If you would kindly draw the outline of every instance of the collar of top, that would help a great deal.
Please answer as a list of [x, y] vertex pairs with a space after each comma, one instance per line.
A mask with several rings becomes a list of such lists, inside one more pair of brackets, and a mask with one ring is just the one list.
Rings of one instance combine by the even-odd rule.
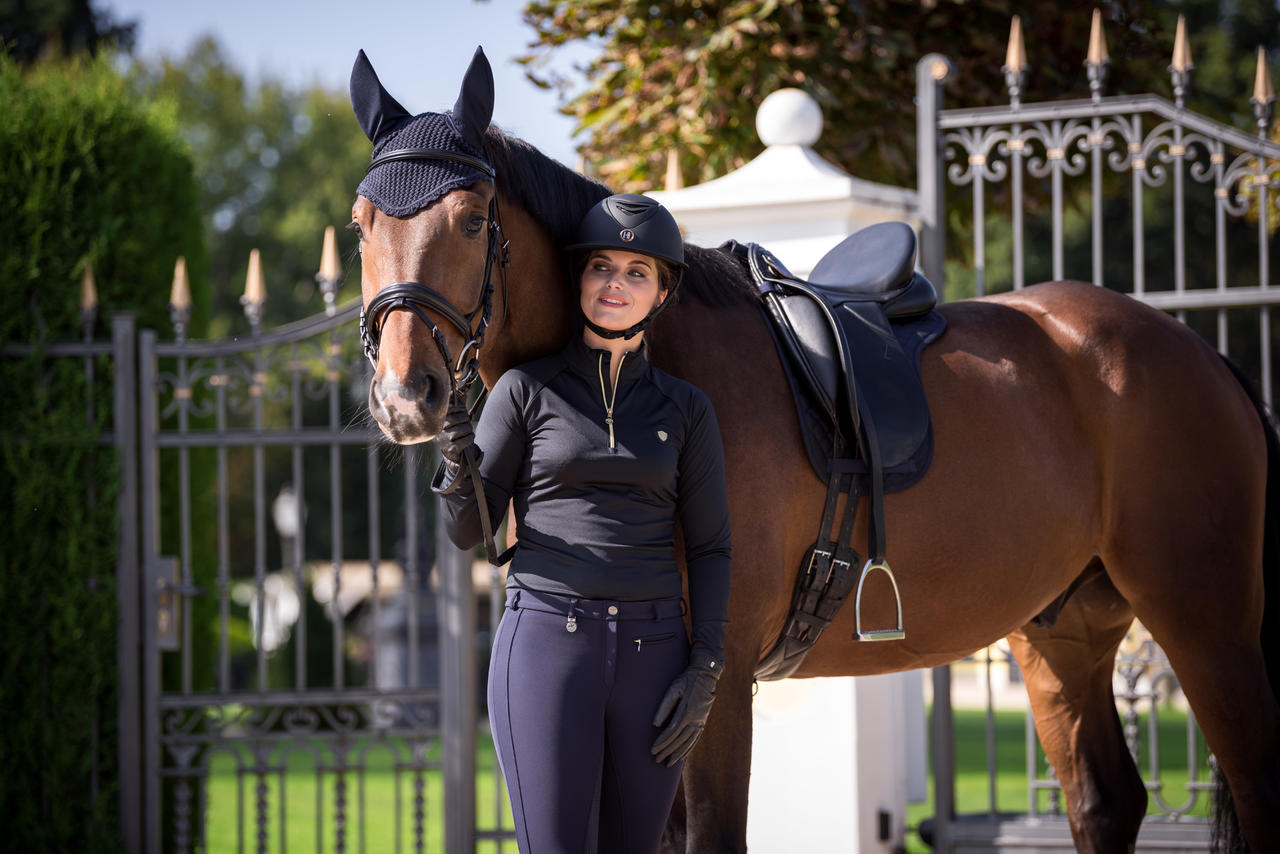
[[[605, 371], [609, 371], [611, 354], [608, 350], [590, 348], [580, 334], [573, 334], [562, 352], [563, 357], [574, 371], [593, 383], [598, 382], [602, 357]], [[647, 342], [642, 339], [640, 347], [632, 351], [626, 353], [618, 379], [619, 385], [633, 380], [644, 374], [648, 367], [647, 350]]]

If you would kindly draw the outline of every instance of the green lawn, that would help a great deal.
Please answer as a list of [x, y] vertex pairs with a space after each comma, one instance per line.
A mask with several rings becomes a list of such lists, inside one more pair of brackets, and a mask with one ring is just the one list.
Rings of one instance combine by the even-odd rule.
[[[403, 742], [388, 743], [369, 738], [357, 743], [347, 761], [357, 765], [363, 755], [364, 773], [345, 773], [344, 850], [352, 852], [416, 852], [419, 831], [426, 854], [443, 854], [443, 785], [437, 743], [423, 757], [429, 770], [419, 775], [407, 765], [413, 754]], [[294, 747], [284, 758], [273, 753], [269, 759], [285, 766], [265, 779], [265, 839], [270, 853], [337, 851], [337, 779], [334, 754], [323, 743]], [[252, 767], [250, 757], [220, 753], [210, 760], [207, 820], [208, 854], [255, 851], [258, 835], [256, 806], [260, 781], [254, 773], [237, 773], [237, 767]], [[957, 780], [957, 808], [960, 813], [986, 813], [990, 807], [986, 762], [986, 718], [984, 710], [956, 709], [955, 714]], [[1019, 710], [996, 712], [996, 811], [1027, 812], [1025, 714]], [[1184, 713], [1165, 708], [1159, 716], [1160, 765], [1164, 799], [1179, 807], [1186, 801], [1187, 755]], [[478, 737], [476, 795], [478, 822], [482, 828], [512, 827], [509, 808], [499, 783], [491, 740], [483, 731]], [[908, 808], [908, 852], [929, 852], [913, 830], [933, 812], [933, 780], [929, 776], [929, 801]], [[515, 843], [480, 842], [479, 854], [515, 854]], [[1191, 814], [1207, 815], [1208, 797], [1201, 795]], [[416, 827], [417, 779], [421, 779], [421, 827]], [[1147, 743], [1147, 719], [1143, 715], [1139, 729], [1143, 752]], [[1040, 793], [1039, 810], [1049, 811], [1049, 793]], [[1207, 752], [1201, 738], [1199, 750], [1202, 777]], [[281, 815], [280, 785], [286, 787], [285, 812]], [[1159, 811], [1154, 797], [1150, 798], [1149, 811]], [[1038, 756], [1038, 766], [1043, 777], [1044, 759]], [[317, 776], [317, 762], [327, 770]], [[1141, 771], [1146, 778], [1145, 752]]]
[[[958, 814], [987, 813], [991, 805], [987, 767], [986, 711], [981, 709], [954, 709], [957, 768], [956, 805]], [[1022, 711], [995, 711], [996, 751], [996, 812], [1027, 813], [1029, 806], [1026, 767], [1026, 714]], [[1181, 809], [1189, 799], [1188, 790], [1186, 714], [1172, 708], [1161, 708], [1158, 718], [1158, 734], [1161, 795], [1168, 805]], [[934, 784], [930, 762], [927, 803], [910, 805], [908, 809], [908, 851], [922, 854], [930, 850], [914, 832], [920, 821], [934, 814]], [[1139, 720], [1140, 772], [1150, 788], [1146, 751], [1148, 743], [1148, 717], [1144, 712]], [[1199, 781], [1205, 781], [1208, 752], [1202, 737], [1197, 732], [1199, 772]], [[1203, 792], [1187, 814], [1207, 817], [1210, 806], [1207, 794]], [[1046, 814], [1050, 809], [1050, 792], [1040, 791], [1037, 809]], [[1035, 745], [1040, 778], [1046, 776], [1044, 758], [1037, 741]], [[1162, 812], [1154, 795], [1149, 794], [1148, 814]]]
[[[227, 854], [257, 850], [259, 785], [265, 785], [265, 840], [270, 853], [338, 851], [336, 762], [331, 750], [320, 742], [293, 747], [285, 757], [273, 753], [269, 760], [286, 766], [262, 780], [254, 773], [237, 773], [237, 767], [253, 767], [247, 751], [239, 758], [225, 752], [211, 758], [208, 787], [207, 854]], [[439, 765], [439, 744], [432, 745], [423, 758], [427, 771], [416, 773], [411, 749], [402, 742], [384, 742], [368, 737], [356, 743], [347, 762], [364, 765], [363, 773], [344, 773], [345, 792], [344, 851], [387, 853], [418, 850], [419, 833], [426, 854], [444, 854], [443, 780]], [[476, 794], [478, 824], [483, 828], [494, 828], [499, 823], [495, 808], [500, 802], [502, 827], [513, 827], [504, 794], [496, 790], [499, 780], [491, 739], [483, 732], [478, 736]], [[483, 842], [478, 847], [479, 854], [515, 854], [515, 843]], [[315, 771], [318, 762], [327, 769], [321, 776]], [[416, 821], [419, 799], [423, 820]], [[279, 798], [282, 783], [287, 797]]]

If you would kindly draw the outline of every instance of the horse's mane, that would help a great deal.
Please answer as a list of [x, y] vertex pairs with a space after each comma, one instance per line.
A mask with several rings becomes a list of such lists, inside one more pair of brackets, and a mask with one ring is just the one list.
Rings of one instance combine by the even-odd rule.
[[[511, 136], [491, 125], [485, 134], [484, 149], [497, 174], [502, 192], [548, 229], [553, 240], [562, 246], [570, 242], [581, 219], [592, 206], [613, 192], [607, 185], [573, 171], [521, 139]], [[690, 295], [707, 305], [725, 305], [758, 299], [743, 266], [726, 253], [685, 243], [687, 268], [678, 293]]]

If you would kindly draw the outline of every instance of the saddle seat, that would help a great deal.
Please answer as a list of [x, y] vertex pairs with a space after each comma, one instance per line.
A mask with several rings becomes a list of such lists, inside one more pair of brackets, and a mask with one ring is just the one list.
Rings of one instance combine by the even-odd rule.
[[890, 320], [904, 320], [924, 315], [935, 307], [938, 294], [931, 282], [914, 272], [917, 244], [915, 231], [903, 222], [889, 222], [867, 227], [847, 237], [823, 256], [805, 282], [790, 275], [770, 256], [781, 272], [796, 284], [804, 285], [834, 301], [855, 299], [879, 304]]

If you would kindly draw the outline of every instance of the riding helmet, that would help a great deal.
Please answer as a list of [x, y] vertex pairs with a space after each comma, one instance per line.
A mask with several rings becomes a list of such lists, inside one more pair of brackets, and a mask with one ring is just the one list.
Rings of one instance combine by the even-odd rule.
[[582, 219], [573, 240], [565, 249], [571, 253], [593, 249], [612, 249], [638, 253], [658, 258], [675, 266], [676, 276], [665, 300], [655, 306], [645, 318], [626, 330], [607, 330], [588, 320], [586, 325], [603, 338], [630, 338], [647, 327], [657, 313], [671, 301], [685, 268], [683, 237], [674, 218], [659, 202], [642, 195], [626, 193], [609, 196], [592, 207]]

